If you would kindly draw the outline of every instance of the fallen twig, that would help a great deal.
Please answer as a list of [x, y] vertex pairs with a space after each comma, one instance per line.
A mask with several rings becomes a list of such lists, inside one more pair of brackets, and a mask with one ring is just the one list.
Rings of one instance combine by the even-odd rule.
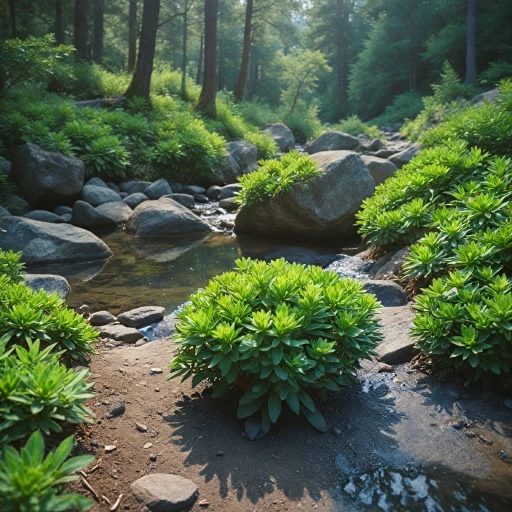
[[285, 460], [273, 454], [270, 454], [271, 456], [282, 461], [283, 461]]
[[120, 505], [121, 501], [123, 497], [123, 494], [120, 494], [118, 498], [114, 504], [110, 509], [110, 512], [116, 512]]
[[112, 503], [110, 501], [106, 496], [102, 495], [102, 499], [111, 507], [112, 507]]
[[87, 479], [82, 476], [80, 478], [83, 485], [83, 486], [91, 492], [97, 501], [99, 501], [99, 496], [95, 490], [87, 480]]
[[90, 474], [94, 472], [95, 471], [100, 468], [100, 464], [102, 459], [101, 458], [96, 462], [98, 463], [94, 466], [89, 470], [88, 469], [88, 474]]

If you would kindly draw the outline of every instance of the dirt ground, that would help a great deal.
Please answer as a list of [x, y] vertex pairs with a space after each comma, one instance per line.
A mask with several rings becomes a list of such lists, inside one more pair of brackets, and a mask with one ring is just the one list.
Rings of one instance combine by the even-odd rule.
[[[512, 411], [503, 410], [497, 415], [494, 410], [474, 409], [471, 400], [466, 403], [451, 391], [435, 395], [426, 384], [417, 385], [419, 376], [404, 368], [398, 374], [373, 374], [381, 383], [360, 386], [338, 393], [332, 393], [321, 409], [329, 424], [329, 431], [323, 435], [310, 427], [305, 420], [294, 415], [284, 416], [268, 435], [250, 442], [243, 432], [243, 422], [236, 419], [237, 394], [232, 392], [213, 400], [203, 386], [193, 389], [188, 381], [182, 384], [177, 380], [166, 381], [167, 369], [175, 349], [171, 340], [159, 340], [137, 348], [104, 349], [93, 359], [90, 367], [96, 396], [88, 405], [96, 414], [96, 424], [85, 428], [79, 438], [83, 450], [97, 455], [96, 468], [87, 479], [99, 495], [105, 495], [113, 504], [120, 493], [124, 496], [119, 510], [141, 510], [130, 491], [130, 483], [147, 473], [158, 472], [177, 474], [194, 481], [199, 489], [199, 498], [192, 510], [224, 511], [228, 512], [300, 510], [359, 511], [363, 508], [340, 501], [340, 476], [369, 471], [370, 478], [375, 476], [374, 468], [399, 464], [403, 468], [413, 459], [432, 464], [437, 475], [441, 470], [447, 472], [444, 480], [453, 483], [453, 478], [458, 478], [466, 491], [478, 483], [477, 498], [494, 512], [512, 509], [512, 486], [503, 486], [504, 482], [512, 483], [512, 465], [498, 458], [501, 449], [512, 455]], [[122, 416], [111, 419], [104, 418], [108, 405], [120, 399], [125, 401], [126, 411]], [[453, 422], [462, 419], [473, 429], [472, 434], [454, 429]], [[92, 512], [108, 511], [110, 507], [105, 503], [96, 502]], [[91, 496], [78, 481], [72, 484], [72, 490]], [[105, 454], [105, 445], [116, 445], [117, 449], [111, 454]], [[146, 425], [149, 430], [144, 433], [137, 430], [136, 422]], [[151, 367], [163, 369], [162, 374], [151, 374]], [[150, 454], [157, 454], [156, 462], [150, 462]], [[364, 511], [382, 510], [371, 506]], [[387, 510], [412, 510], [407, 507]], [[413, 510], [428, 510], [419, 506]]]

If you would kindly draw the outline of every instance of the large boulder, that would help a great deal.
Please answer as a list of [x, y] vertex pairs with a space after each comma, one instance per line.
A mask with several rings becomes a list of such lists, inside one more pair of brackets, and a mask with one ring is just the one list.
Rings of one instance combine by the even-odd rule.
[[150, 185], [144, 190], [144, 194], [150, 199], [160, 199], [162, 196], [170, 194], [173, 192], [169, 184], [165, 179], [161, 178]]
[[163, 198], [157, 201], [147, 201], [139, 205], [135, 210], [125, 226], [125, 230], [130, 234], [141, 237], [151, 237], [181, 234], [195, 234], [209, 232], [211, 231], [210, 226], [184, 206], [173, 200], [168, 198]]
[[71, 289], [67, 280], [63, 277], [58, 275], [42, 274], [25, 274], [23, 277], [27, 286], [36, 291], [40, 291], [41, 290], [45, 292], [49, 295], [56, 292], [60, 298], [65, 299], [69, 293]]
[[81, 191], [84, 184], [85, 168], [81, 160], [70, 158], [58, 153], [46, 151], [34, 144], [26, 143], [18, 149], [13, 160], [10, 175], [28, 202], [33, 205], [55, 206], [59, 204], [68, 203], [79, 197]]
[[500, 90], [497, 88], [490, 90], [480, 94], [472, 98], [471, 103], [474, 105], [480, 106], [486, 102], [494, 103], [497, 102], [500, 96]]
[[392, 162], [386, 159], [380, 158], [373, 156], [366, 155], [362, 155], [361, 157], [363, 161], [368, 168], [374, 180], [376, 186], [382, 183], [390, 177], [394, 176], [398, 169]]
[[2, 217], [11, 216], [11, 213], [7, 210], [1, 206], [0, 207], [0, 218]]
[[132, 209], [136, 208], [139, 204], [148, 200], [150, 199], [147, 196], [142, 193], [135, 193], [130, 195], [123, 199], [124, 202]]
[[369, 293], [375, 295], [383, 307], [397, 307], [407, 305], [407, 296], [403, 288], [398, 284], [389, 280], [369, 280], [364, 283], [364, 289]]
[[71, 219], [71, 223], [76, 226], [89, 229], [100, 228], [112, 228], [116, 226], [116, 223], [109, 217], [99, 211], [88, 203], [83, 201], [77, 201], [74, 205]]
[[168, 198], [175, 201], [180, 204], [190, 209], [194, 208], [196, 205], [195, 200], [193, 196], [189, 194], [179, 193], [174, 193], [166, 196], [164, 196], [164, 198]]
[[228, 152], [238, 165], [242, 174], [246, 174], [255, 170], [257, 167], [258, 150], [254, 145], [244, 140], [240, 140], [236, 141], [233, 141], [226, 144]]
[[235, 231], [239, 233], [248, 233], [316, 241], [332, 241], [355, 236], [357, 231], [354, 226], [356, 213], [359, 209], [363, 200], [371, 196], [374, 191], [374, 182], [366, 166], [357, 153], [346, 151], [329, 151], [315, 154], [312, 159], [317, 162], [321, 173], [305, 183], [297, 184], [275, 197], [269, 197], [262, 201], [242, 208], [236, 218]]
[[122, 202], [113, 202], [105, 203], [97, 207], [96, 206], [96, 211], [102, 214], [110, 219], [117, 225], [121, 225], [128, 221], [131, 216], [133, 212], [131, 208], [128, 205], [121, 201]]
[[226, 199], [231, 197], [235, 197], [237, 193], [241, 192], [241, 186], [239, 183], [223, 186], [218, 197], [219, 200]]
[[10, 250], [17, 252], [22, 252], [22, 260], [28, 265], [39, 265], [63, 263], [72, 263], [96, 261], [108, 259], [112, 253], [105, 243], [88, 231], [66, 224], [59, 224], [47, 223], [13, 216], [0, 218], [0, 249], [5, 251]]
[[123, 200], [118, 193], [105, 186], [105, 187], [100, 186], [96, 185], [85, 185], [82, 190], [82, 200], [86, 202], [95, 207], [105, 203], [112, 202], [119, 202]]
[[401, 151], [389, 157], [388, 160], [391, 162], [399, 169], [408, 163], [419, 153], [420, 149], [419, 144], [412, 144], [407, 147]]
[[338, 131], [333, 131], [329, 132], [326, 132], [322, 134], [309, 145], [307, 153], [312, 154], [329, 151], [350, 150], [354, 150], [358, 148], [360, 144], [360, 140], [358, 138], [346, 133]]
[[295, 140], [294, 136], [292, 132], [286, 125], [279, 123], [268, 123], [261, 128], [261, 132], [274, 140], [279, 148], [280, 151], [285, 153], [291, 151], [295, 149]]
[[34, 220], [53, 223], [63, 223], [66, 221], [62, 217], [54, 213], [44, 210], [33, 210], [24, 215], [24, 217]]

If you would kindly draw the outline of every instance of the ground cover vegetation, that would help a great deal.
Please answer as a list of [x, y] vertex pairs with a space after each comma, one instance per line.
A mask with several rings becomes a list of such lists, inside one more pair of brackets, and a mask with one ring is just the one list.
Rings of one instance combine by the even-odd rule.
[[362, 284], [350, 279], [340, 279], [335, 272], [327, 272], [319, 267], [291, 264], [282, 259], [268, 263], [247, 259], [236, 261], [237, 269], [212, 279], [206, 287], [190, 298], [191, 303], [180, 313], [177, 325], [179, 352], [172, 362], [170, 377], [192, 378], [193, 387], [205, 380], [213, 383], [214, 396], [221, 396], [232, 384], [241, 387], [245, 394], [240, 398], [237, 416], [242, 419], [258, 413], [265, 434], [276, 423], [285, 404], [295, 414], [303, 414], [314, 427], [326, 431], [325, 422], [313, 399], [354, 382], [359, 359], [368, 359], [381, 338], [378, 332], [379, 325], [375, 314], [379, 307], [375, 297], [363, 291]]

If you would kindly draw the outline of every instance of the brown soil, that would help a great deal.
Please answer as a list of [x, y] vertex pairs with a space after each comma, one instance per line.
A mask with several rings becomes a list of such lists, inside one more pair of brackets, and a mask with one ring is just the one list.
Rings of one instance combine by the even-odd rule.
[[[87, 405], [96, 413], [96, 422], [79, 437], [82, 447], [96, 454], [98, 467], [87, 479], [100, 496], [105, 495], [113, 504], [121, 492], [124, 496], [119, 510], [139, 510], [140, 506], [130, 493], [130, 484], [139, 477], [152, 472], [172, 473], [191, 479], [199, 486], [199, 499], [193, 510], [231, 511], [280, 510], [331, 510], [328, 492], [336, 480], [335, 472], [326, 469], [326, 461], [322, 453], [336, 451], [335, 445], [343, 442], [331, 434], [323, 435], [315, 431], [301, 418], [284, 418], [267, 437], [250, 442], [243, 434], [243, 422], [236, 419], [237, 394], [232, 392], [219, 399], [212, 399], [203, 387], [191, 388], [190, 381], [181, 384], [179, 380], [166, 381], [167, 369], [173, 355], [172, 340], [159, 340], [137, 348], [125, 347], [103, 352], [94, 357], [90, 367], [96, 395]], [[120, 417], [105, 420], [106, 401], [112, 403], [120, 398], [126, 402], [126, 412]], [[110, 510], [106, 503], [96, 503], [93, 512]], [[91, 496], [79, 483], [74, 483], [73, 490]], [[149, 431], [143, 434], [136, 429], [136, 422], [146, 425]], [[117, 450], [111, 454], [105, 454], [105, 445], [117, 445]], [[163, 368], [164, 373], [152, 375], [150, 370], [155, 367]], [[158, 454], [156, 464], [149, 461], [150, 453]], [[91, 440], [100, 443], [97, 448], [90, 448]], [[208, 507], [198, 506], [201, 500], [208, 501]], [[144, 449], [144, 444], [153, 443], [152, 448]]]

